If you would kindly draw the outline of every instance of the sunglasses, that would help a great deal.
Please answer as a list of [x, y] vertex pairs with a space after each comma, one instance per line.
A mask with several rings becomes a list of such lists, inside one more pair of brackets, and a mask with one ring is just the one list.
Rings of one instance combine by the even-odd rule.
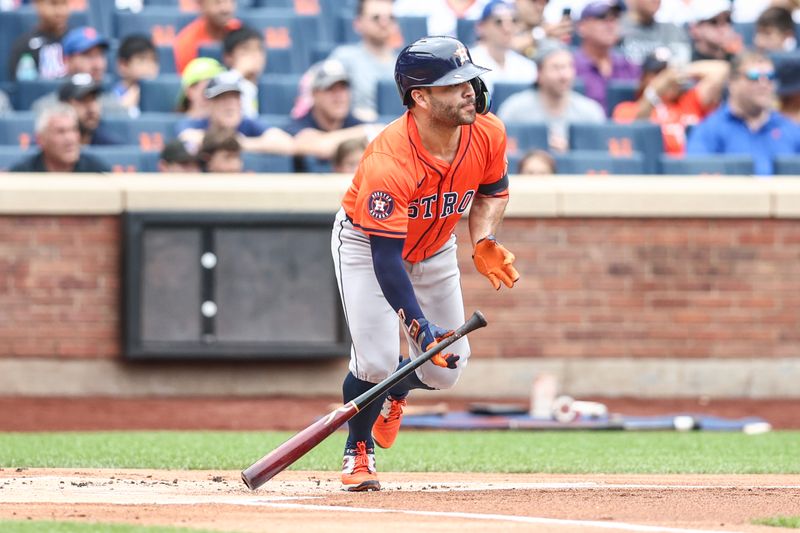
[[395, 22], [397, 18], [393, 15], [387, 15], [375, 14], [368, 17], [371, 21], [376, 23], [381, 22]]
[[512, 18], [494, 18], [493, 20], [495, 25], [498, 26], [502, 26], [505, 24], [517, 24], [519, 20], [515, 17]]
[[728, 16], [722, 16], [714, 18], [703, 21], [709, 25], [718, 26], [731, 25], [732, 19]]
[[763, 79], [770, 81], [774, 81], [776, 78], [776, 73], [774, 70], [766, 71], [761, 71], [753, 69], [743, 72], [742, 76], [751, 81], [759, 81]]

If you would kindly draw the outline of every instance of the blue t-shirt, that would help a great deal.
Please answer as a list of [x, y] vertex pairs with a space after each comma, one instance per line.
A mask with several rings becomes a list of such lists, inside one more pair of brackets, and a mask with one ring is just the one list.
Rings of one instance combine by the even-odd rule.
[[[304, 129], [310, 128], [325, 131], [315, 120], [311, 111], [310, 110], [307, 114], [300, 118], [292, 120], [287, 126], [283, 128], [286, 132], [294, 136], [295, 135]], [[347, 115], [341, 129], [345, 129], [351, 127], [363, 124], [363, 122], [354, 117], [351, 113]]]
[[[238, 132], [247, 137], [258, 137], [266, 131], [268, 127], [250, 118], [243, 118], [237, 129]], [[189, 129], [194, 129], [207, 130], [209, 126], [209, 118], [203, 119], [183, 119], [176, 124], [176, 133], [179, 134], [183, 131]]]
[[752, 131], [743, 120], [732, 113], [728, 104], [726, 103], [691, 130], [687, 144], [687, 155], [728, 154], [750, 155], [753, 159], [755, 175], [772, 175], [774, 171], [773, 161], [776, 156], [800, 153], [800, 127], [784, 115], [773, 111], [764, 125], [756, 131]]

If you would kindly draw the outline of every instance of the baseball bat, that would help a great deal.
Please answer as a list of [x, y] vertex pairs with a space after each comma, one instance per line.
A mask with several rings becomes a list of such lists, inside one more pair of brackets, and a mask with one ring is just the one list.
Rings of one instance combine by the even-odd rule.
[[487, 321], [480, 311], [475, 311], [471, 317], [450, 336], [445, 338], [379, 383], [353, 400], [337, 408], [324, 417], [316, 421], [247, 468], [242, 471], [242, 479], [245, 485], [253, 491], [299, 459], [374, 400], [383, 396], [393, 387], [438, 353], [442, 351], [459, 339], [471, 332], [487, 325]]

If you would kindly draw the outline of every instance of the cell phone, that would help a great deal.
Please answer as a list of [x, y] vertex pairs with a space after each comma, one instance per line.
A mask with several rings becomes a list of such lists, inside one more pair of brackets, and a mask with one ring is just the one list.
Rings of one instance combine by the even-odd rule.
[[565, 7], [562, 11], [562, 18], [570, 18], [571, 16], [571, 8], [569, 7]]

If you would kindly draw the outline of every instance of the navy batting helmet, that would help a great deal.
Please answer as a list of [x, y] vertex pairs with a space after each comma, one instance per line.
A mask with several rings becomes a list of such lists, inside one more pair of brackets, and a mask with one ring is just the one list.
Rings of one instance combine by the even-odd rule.
[[403, 49], [398, 56], [395, 67], [395, 81], [404, 105], [409, 105], [411, 101], [410, 93], [412, 88], [454, 85], [470, 81], [477, 96], [475, 106], [478, 113], [484, 114], [489, 111], [490, 101], [488, 90], [479, 75], [489, 71], [489, 69], [475, 65], [467, 48], [458, 40], [452, 37], [440, 36], [438, 37], [426, 37], [418, 40]]

